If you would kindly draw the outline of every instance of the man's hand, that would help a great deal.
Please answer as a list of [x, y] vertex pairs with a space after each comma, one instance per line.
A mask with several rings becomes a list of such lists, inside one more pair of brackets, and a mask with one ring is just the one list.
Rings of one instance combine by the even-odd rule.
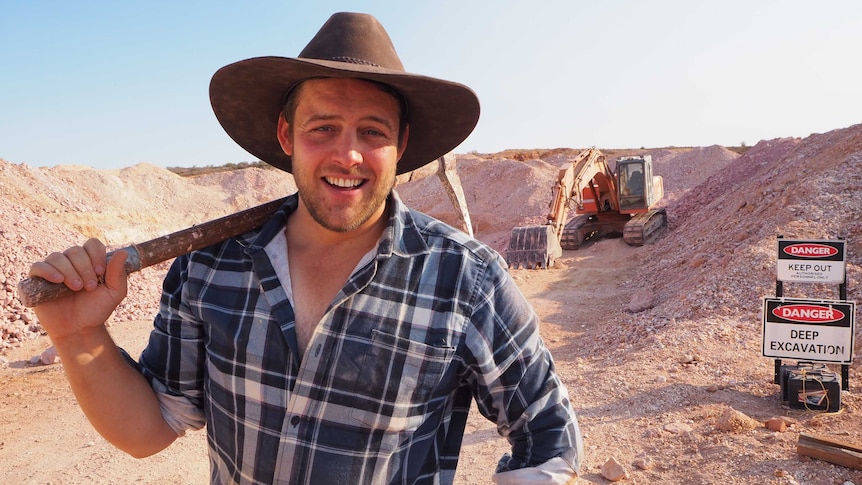
[[125, 270], [126, 251], [118, 251], [108, 258], [104, 244], [96, 238], [88, 240], [83, 246], [72, 247], [62, 252], [52, 253], [42, 261], [32, 264], [28, 276], [33, 277], [40, 277], [50, 282], [65, 284], [73, 293], [61, 298], [38, 305], [34, 310], [40, 322], [54, 342], [96, 327], [102, 326], [127, 294], [127, 276]]

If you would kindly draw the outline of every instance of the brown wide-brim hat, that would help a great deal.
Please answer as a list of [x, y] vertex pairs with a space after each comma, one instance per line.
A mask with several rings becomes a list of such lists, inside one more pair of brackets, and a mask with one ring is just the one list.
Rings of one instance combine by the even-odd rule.
[[244, 60], [223, 67], [214, 74], [210, 86], [210, 97], [215, 115], [228, 135], [243, 148], [266, 163], [288, 172], [292, 172], [291, 157], [285, 154], [277, 139], [277, 125], [286, 92], [302, 80], [312, 78], [357, 78], [385, 83], [400, 93], [406, 101], [409, 132], [406, 148], [397, 166], [397, 174], [408, 172], [435, 160], [456, 148], [474, 129], [479, 117], [480, 109], [477, 96], [470, 88], [461, 84], [406, 72], [387, 33], [376, 18], [368, 14], [335, 13], [323, 26], [297, 58], [261, 57]]

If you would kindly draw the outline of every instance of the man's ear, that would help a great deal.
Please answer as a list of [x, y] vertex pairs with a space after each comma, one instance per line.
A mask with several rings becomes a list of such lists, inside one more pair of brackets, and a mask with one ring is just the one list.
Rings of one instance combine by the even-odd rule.
[[403, 136], [401, 138], [401, 142], [397, 152], [397, 160], [401, 161], [400, 160], [407, 146], [409, 135], [409, 124], [405, 124]]
[[292, 139], [290, 133], [290, 125], [280, 113], [278, 120], [277, 131], [277, 137], [280, 145], [285, 154], [292, 157]]

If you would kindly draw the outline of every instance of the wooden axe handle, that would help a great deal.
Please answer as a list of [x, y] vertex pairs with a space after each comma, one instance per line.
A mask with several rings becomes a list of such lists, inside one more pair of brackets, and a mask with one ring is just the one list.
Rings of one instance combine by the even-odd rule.
[[[126, 263], [126, 273], [129, 274], [150, 266], [217, 243], [259, 227], [270, 218], [279, 207], [285, 202], [286, 198], [282, 198], [157, 238], [123, 248], [129, 254]], [[65, 284], [52, 283], [39, 277], [30, 277], [20, 281], [18, 285], [18, 296], [25, 307], [34, 307], [72, 292]]]

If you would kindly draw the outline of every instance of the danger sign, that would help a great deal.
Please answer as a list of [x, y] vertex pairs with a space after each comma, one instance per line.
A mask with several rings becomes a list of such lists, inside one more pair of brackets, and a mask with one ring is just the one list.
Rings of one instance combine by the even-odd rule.
[[767, 357], [849, 364], [852, 358], [855, 318], [855, 303], [846, 301], [812, 300], [784, 298], [763, 298], [763, 355]]
[[815, 240], [811, 241], [799, 240], [792, 240], [780, 238], [778, 242], [777, 273], [777, 280], [784, 281], [822, 283], [845, 283], [845, 240]]

